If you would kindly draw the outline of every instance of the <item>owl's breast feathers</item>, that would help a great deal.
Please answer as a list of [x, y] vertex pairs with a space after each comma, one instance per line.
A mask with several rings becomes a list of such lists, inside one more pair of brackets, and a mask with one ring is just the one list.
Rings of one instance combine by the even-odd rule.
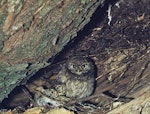
[[93, 81], [95, 80], [87, 80], [89, 81], [85, 80], [84, 81], [78, 80], [69, 80], [66, 84], [66, 95], [67, 97], [76, 98], [81, 98], [91, 95], [94, 89], [94, 84]]

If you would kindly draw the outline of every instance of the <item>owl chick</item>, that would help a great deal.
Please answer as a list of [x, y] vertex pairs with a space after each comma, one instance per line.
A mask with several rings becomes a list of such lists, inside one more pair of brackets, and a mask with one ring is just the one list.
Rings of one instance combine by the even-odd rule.
[[58, 74], [58, 78], [57, 79], [59, 83], [65, 84], [66, 91], [65, 92], [66, 97], [73, 98], [83, 98], [87, 96], [91, 95], [94, 89], [95, 79], [95, 72], [94, 65], [92, 61], [86, 58], [82, 57], [77, 57], [69, 59], [66, 63], [62, 65], [62, 68]]
[[[89, 59], [82, 57], [75, 57], [70, 59], [66, 62], [67, 63], [61, 64], [61, 69], [58, 74], [57, 77], [56, 82], [57, 82], [54, 86], [54, 88], [46, 89], [40, 87], [40, 89], [37, 89], [43, 94], [47, 96], [49, 96], [50, 99], [57, 100], [55, 101], [61, 104], [65, 104], [63, 103], [67, 102], [72, 99], [76, 99], [83, 98], [89, 96], [93, 93], [95, 81], [95, 70], [93, 62]], [[42, 98], [42, 104], [45, 103], [47, 103], [47, 100], [43, 100]], [[39, 101], [39, 99], [35, 100], [38, 101]], [[53, 104], [55, 103], [51, 103], [49, 104]], [[41, 103], [41, 100], [40, 101]]]

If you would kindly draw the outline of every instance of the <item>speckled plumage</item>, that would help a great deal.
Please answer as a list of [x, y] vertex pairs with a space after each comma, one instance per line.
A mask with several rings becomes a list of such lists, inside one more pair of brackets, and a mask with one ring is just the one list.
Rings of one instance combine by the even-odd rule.
[[91, 95], [93, 91], [94, 87], [95, 78], [94, 77], [94, 66], [92, 62], [87, 59], [82, 57], [77, 57], [79, 58], [72, 58], [67, 61], [68, 62], [63, 65], [62, 64], [62, 69], [60, 71], [58, 75], [58, 81], [61, 83], [65, 84], [66, 88], [66, 95], [67, 97], [76, 98], [82, 98]]
[[[82, 57], [73, 57], [75, 58], [68, 59], [68, 61], [67, 62], [60, 65], [61, 66], [61, 70], [58, 73], [56, 81], [57, 82], [54, 86], [54, 88], [45, 89], [40, 87], [40, 89], [37, 89], [44, 95], [49, 96], [49, 98], [55, 100], [59, 103], [62, 104], [65, 102], [67, 102], [72, 99], [76, 99], [83, 98], [89, 96], [93, 93], [95, 81], [95, 75], [94, 77], [95, 71], [94, 66], [93, 61], [92, 63], [89, 59]], [[38, 99], [35, 100], [38, 101]]]

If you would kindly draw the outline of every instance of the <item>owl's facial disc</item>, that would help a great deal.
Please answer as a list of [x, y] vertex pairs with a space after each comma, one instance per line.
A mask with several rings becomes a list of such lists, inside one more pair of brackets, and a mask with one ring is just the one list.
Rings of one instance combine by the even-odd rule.
[[86, 73], [91, 69], [91, 67], [89, 63], [76, 63], [72, 62], [74, 63], [69, 63], [68, 65], [68, 69], [73, 73], [79, 75]]

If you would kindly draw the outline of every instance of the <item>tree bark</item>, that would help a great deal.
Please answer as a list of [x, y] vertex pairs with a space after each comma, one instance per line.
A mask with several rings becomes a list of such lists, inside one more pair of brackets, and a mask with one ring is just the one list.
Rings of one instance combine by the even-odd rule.
[[47, 61], [61, 51], [66, 44], [77, 35], [77, 32], [83, 28], [90, 20], [90, 18], [98, 6], [103, 6], [104, 0], [83, 0], [79, 1], [75, 0], [59, 0], [61, 1], [53, 0], [1, 0], [0, 3], [0, 62], [0, 101], [2, 101], [11, 91], [14, 88], [24, 79], [31, 76], [41, 68], [45, 67], [51, 63], [47, 62]]

